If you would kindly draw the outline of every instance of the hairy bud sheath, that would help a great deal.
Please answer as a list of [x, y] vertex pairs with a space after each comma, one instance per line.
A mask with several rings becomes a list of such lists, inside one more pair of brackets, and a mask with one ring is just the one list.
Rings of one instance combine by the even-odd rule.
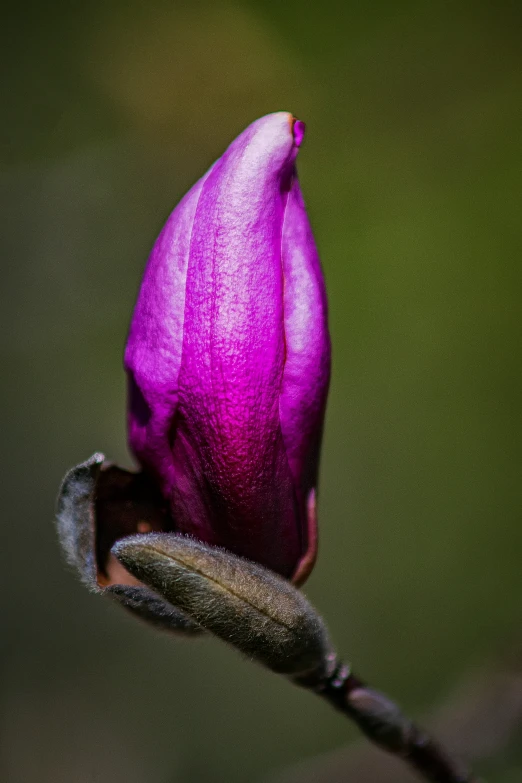
[[275, 672], [293, 676], [304, 676], [310, 672], [320, 677], [328, 664], [331, 646], [322, 620], [300, 591], [288, 582], [267, 569], [215, 547], [210, 547], [187, 537], [174, 534], [162, 533], [128, 537], [116, 543], [112, 551], [130, 573], [184, 613], [195, 624], [209, 631]]
[[129, 445], [146, 471], [157, 479], [162, 495], [168, 501], [175, 530], [253, 560], [296, 582], [303, 582], [314, 564], [316, 545], [316, 494], [319, 452], [330, 370], [330, 350], [325, 289], [320, 264], [295, 171], [295, 160], [305, 126], [284, 111], [261, 118], [248, 127], [183, 199], [168, 220], [151, 253], [132, 320], [124, 361], [129, 377]]

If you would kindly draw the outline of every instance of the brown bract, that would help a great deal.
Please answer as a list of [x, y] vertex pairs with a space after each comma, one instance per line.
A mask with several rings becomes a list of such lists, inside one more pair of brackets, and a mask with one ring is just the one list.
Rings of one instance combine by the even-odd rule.
[[129, 573], [110, 551], [115, 543], [133, 534], [151, 531], [171, 531], [173, 526], [163, 501], [154, 485], [145, 474], [130, 472], [105, 461], [103, 454], [96, 453], [90, 459], [71, 469], [63, 480], [57, 502], [57, 524], [60, 541], [67, 560], [77, 573], [83, 583], [93, 592], [109, 595], [138, 617], [162, 629], [185, 633], [198, 633], [202, 629], [183, 613]]

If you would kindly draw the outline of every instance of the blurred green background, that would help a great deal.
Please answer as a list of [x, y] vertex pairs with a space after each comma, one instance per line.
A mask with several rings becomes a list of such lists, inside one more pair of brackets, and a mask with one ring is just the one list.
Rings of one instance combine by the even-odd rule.
[[[89, 595], [63, 566], [52, 523], [55, 495], [64, 470], [99, 450], [126, 466], [132, 465], [125, 442], [122, 349], [143, 266], [162, 224], [181, 196], [246, 125], [266, 112], [288, 109], [307, 122], [308, 136], [299, 158], [300, 174], [328, 285], [334, 365], [322, 463], [320, 558], [305, 591], [326, 617], [338, 646], [362, 675], [417, 715], [441, 700], [470, 668], [495, 653], [520, 629], [522, 614], [522, 419], [521, 415], [522, 187], [522, 9], [518, 2], [330, 2], [107, 2], [80, 0], [4, 6], [2, 29], [1, 259], [2, 471], [1, 621], [0, 778], [11, 783], [173, 783], [261, 781], [278, 768], [339, 747], [356, 738], [356, 731], [324, 704], [244, 660], [217, 641], [180, 642], [149, 631], [110, 603]], [[491, 781], [522, 781], [521, 753], [506, 768], [491, 772]]]

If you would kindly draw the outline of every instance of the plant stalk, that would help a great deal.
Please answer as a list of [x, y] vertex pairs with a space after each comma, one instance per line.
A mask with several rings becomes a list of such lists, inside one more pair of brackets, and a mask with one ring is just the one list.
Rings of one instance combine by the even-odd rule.
[[417, 772], [425, 780], [434, 783], [479, 783], [478, 779], [458, 760], [454, 758], [437, 742], [424, 731], [403, 715], [399, 707], [385, 695], [368, 687], [364, 682], [351, 672], [350, 668], [332, 656], [332, 665], [328, 675], [312, 675], [293, 679], [297, 684], [313, 691], [324, 698], [334, 707], [356, 723], [360, 730], [374, 743], [384, 750], [400, 758]]

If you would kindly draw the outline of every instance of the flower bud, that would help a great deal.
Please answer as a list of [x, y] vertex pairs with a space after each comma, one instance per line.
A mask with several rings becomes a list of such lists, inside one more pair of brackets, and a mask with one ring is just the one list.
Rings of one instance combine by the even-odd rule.
[[283, 112], [262, 117], [246, 129], [181, 201], [168, 220], [150, 255], [132, 321], [124, 359], [129, 378], [129, 444], [145, 471], [154, 477], [169, 507], [175, 530], [255, 561], [300, 584], [314, 565], [316, 549], [316, 499], [319, 453], [330, 368], [330, 350], [325, 289], [320, 264], [296, 174], [295, 159], [304, 134], [304, 124]]
[[180, 610], [197, 625], [214, 634], [275, 672], [295, 677], [313, 673], [319, 678], [328, 668], [331, 647], [323, 621], [299, 590], [271, 571], [226, 551], [177, 534], [153, 533], [124, 538], [115, 543], [112, 551], [130, 573]]

